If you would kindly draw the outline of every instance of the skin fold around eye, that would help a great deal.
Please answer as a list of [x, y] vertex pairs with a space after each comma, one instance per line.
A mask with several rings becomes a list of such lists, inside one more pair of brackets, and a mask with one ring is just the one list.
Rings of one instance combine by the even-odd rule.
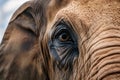
[[55, 62], [57, 63], [57, 67], [59, 67], [61, 69], [69, 69], [70, 65], [71, 67], [75, 58], [76, 59], [75, 57], [77, 57], [79, 53], [78, 48], [77, 42], [77, 38], [76, 34], [72, 28], [70, 28], [72, 27], [64, 23], [63, 25], [63, 23], [61, 24], [61, 23], [56, 26], [55, 27], [52, 31], [53, 31], [51, 36], [50, 36], [51, 38], [48, 44], [49, 44], [49, 50], [51, 55], [54, 59], [54, 63]]

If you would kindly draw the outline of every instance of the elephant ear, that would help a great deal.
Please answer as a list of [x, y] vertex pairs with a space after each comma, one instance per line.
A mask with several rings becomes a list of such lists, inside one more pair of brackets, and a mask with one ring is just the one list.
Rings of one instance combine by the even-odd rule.
[[[41, 79], [44, 80], [43, 78], [39, 78], [38, 74], [41, 74], [41, 70], [37, 68], [42, 68], [40, 66], [41, 62], [37, 63], [38, 60], [38, 56], [40, 60], [41, 59], [38, 54], [39, 50], [37, 44], [37, 30], [35, 21], [33, 13], [31, 6], [32, 1], [29, 1], [22, 5], [13, 15], [9, 23], [3, 38], [2, 42], [0, 46], [0, 80], [33, 80], [33, 78]], [[39, 67], [38, 66], [39, 64]]]
[[18, 26], [23, 27], [27, 29], [28, 29], [28, 27], [32, 29], [33, 31], [32, 26], [33, 24], [34, 26], [34, 22], [31, 23], [30, 21], [34, 19], [29, 19], [32, 18], [31, 14], [29, 13], [30, 9], [29, 11], [31, 4], [31, 2], [30, 1], [25, 3], [17, 9], [10, 20], [10, 21], [4, 35], [2, 42], [2, 44], [7, 41], [8, 41], [10, 37], [12, 32], [14, 32], [12, 30]]

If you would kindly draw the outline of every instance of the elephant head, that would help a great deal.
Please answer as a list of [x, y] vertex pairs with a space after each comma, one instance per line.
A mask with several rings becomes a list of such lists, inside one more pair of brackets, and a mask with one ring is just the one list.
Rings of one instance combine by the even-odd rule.
[[120, 80], [120, 0], [31, 0], [22, 5], [13, 15], [9, 23], [0, 46], [0, 79], [3, 80]]

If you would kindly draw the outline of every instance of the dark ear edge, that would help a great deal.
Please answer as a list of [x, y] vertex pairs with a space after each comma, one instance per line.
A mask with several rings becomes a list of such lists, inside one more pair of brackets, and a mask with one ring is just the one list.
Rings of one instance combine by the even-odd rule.
[[16, 10], [12, 16], [12, 18], [10, 19], [10, 23], [11, 22], [15, 20], [19, 14], [20, 14], [25, 10], [31, 6], [31, 2], [33, 1], [29, 1], [27, 2], [22, 5]]

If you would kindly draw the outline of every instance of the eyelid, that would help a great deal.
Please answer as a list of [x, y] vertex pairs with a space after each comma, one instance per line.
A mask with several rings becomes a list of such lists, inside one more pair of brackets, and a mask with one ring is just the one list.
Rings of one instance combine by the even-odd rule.
[[58, 23], [60, 24], [56, 25], [56, 29], [55, 32], [57, 33], [61, 28], [62, 26], [62, 29], [67, 29], [65, 24]]
[[[70, 23], [69, 20], [63, 19], [64, 18], [60, 19], [53, 25], [52, 30], [50, 34], [50, 38], [52, 41], [55, 37], [55, 34], [58, 33], [61, 27], [59, 27], [59, 25], [63, 25], [62, 29], [67, 30], [68, 30], [71, 35], [71, 37], [72, 37], [77, 36], [73, 28], [74, 26], [71, 25], [71, 21]], [[76, 41], [74, 38], [73, 41]], [[71, 33], [72, 31], [73, 33], [74, 34]], [[76, 37], [76, 38], [77, 38], [78, 37]]]
[[62, 29], [58, 30], [56, 33], [55, 31], [55, 36], [59, 36], [62, 32], [68, 32], [68, 33], [70, 32], [66, 29]]
[[58, 24], [54, 30], [54, 32], [53, 32], [51, 37], [53, 38], [51, 39], [55, 39], [57, 35], [58, 37], [60, 33], [66, 31], [64, 32], [69, 32], [67, 28], [68, 26], [64, 24], [59, 24], [59, 26]]

